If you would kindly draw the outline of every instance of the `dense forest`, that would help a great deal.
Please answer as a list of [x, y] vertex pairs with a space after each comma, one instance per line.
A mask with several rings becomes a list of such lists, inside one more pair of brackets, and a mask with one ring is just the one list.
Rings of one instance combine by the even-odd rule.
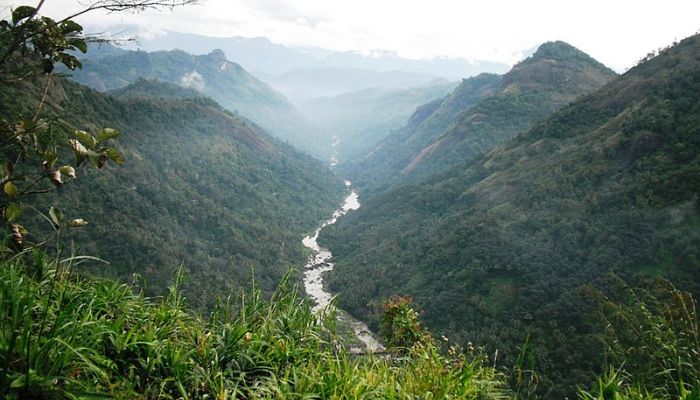
[[83, 69], [71, 72], [71, 78], [78, 82], [103, 92], [119, 89], [142, 78], [155, 79], [172, 83], [198, 91], [203, 95], [211, 98], [230, 111], [239, 113], [254, 122], [282, 140], [288, 141], [297, 147], [320, 158], [328, 157], [331, 153], [330, 146], [332, 139], [310, 123], [285, 96], [252, 75], [235, 62], [229, 61], [221, 50], [215, 50], [208, 54], [197, 56], [178, 50], [153, 52], [137, 51], [116, 51], [102, 50], [94, 57], [88, 56], [82, 59]]
[[[147, 278], [149, 293], [162, 293], [176, 268], [183, 262], [191, 272], [188, 287], [193, 306], [212, 305], [217, 294], [227, 293], [250, 282], [252, 273], [266, 293], [270, 294], [289, 267], [302, 265], [306, 255], [299, 240], [334, 209], [344, 194], [343, 182], [334, 176], [318, 161], [267, 135], [252, 123], [230, 113], [211, 100], [203, 97], [187, 98], [192, 92], [173, 85], [143, 80], [116, 92], [115, 96], [105, 95], [63, 79], [55, 78], [50, 83], [51, 96], [42, 109], [43, 116], [62, 115], [55, 123], [94, 131], [106, 125], [120, 131], [117, 148], [123, 153], [124, 165], [99, 171], [77, 171], [86, 176], [37, 201], [37, 208], [46, 213], [51, 202], [60, 202], [63, 213], [90, 221], [89, 228], [67, 231], [60, 245], [68, 247], [74, 239], [77, 254], [87, 254], [108, 260], [112, 265], [105, 269], [98, 262], [89, 270], [124, 279], [136, 272]], [[36, 108], [47, 79], [40, 79], [2, 88], [0, 114], [8, 118], [13, 115], [30, 115]], [[37, 216], [35, 224], [37, 233], [52, 229]]]
[[[696, 310], [700, 279], [700, 33], [651, 55], [620, 77], [565, 42], [548, 42], [504, 76], [485, 74], [464, 80], [452, 93], [419, 106], [403, 129], [389, 135], [374, 151], [404, 175], [362, 175], [362, 207], [321, 230], [320, 242], [333, 250], [330, 283], [343, 310], [330, 306], [316, 314], [298, 284], [298, 265], [320, 257], [305, 250], [300, 240], [331, 214], [349, 189], [324, 163], [271, 136], [253, 121], [203, 95], [198, 79], [217, 74], [222, 91], [267, 90], [219, 52], [197, 57], [181, 52], [127, 52], [106, 48], [95, 58], [83, 56], [91, 39], [71, 17], [57, 21], [40, 13], [43, 1], [36, 7], [17, 6], [0, 23], [0, 297], [0, 399], [47, 399], [556, 399], [605, 400], [700, 399], [700, 323]], [[106, 68], [90, 79], [129, 77], [107, 94], [66, 79], [65, 73], [111, 57], [133, 57], [146, 63], [138, 67]], [[347, 311], [367, 321], [381, 336], [387, 351], [351, 353], [341, 317]], [[190, 4], [192, 0], [117, 2], [102, 0], [83, 4], [86, 13], [101, 7], [112, 12]], [[421, 93], [393, 92], [385, 100], [414, 102]], [[189, 73], [183, 82], [180, 67], [193, 62], [207, 74]], [[376, 159], [374, 153], [345, 171]], [[172, 55], [175, 69], [159, 64]], [[376, 105], [377, 116], [392, 114]]]
[[319, 241], [331, 249], [338, 263], [329, 281], [343, 308], [378, 325], [381, 301], [397, 293], [414, 297], [428, 326], [438, 333], [486, 346], [492, 352], [497, 349], [505, 366], [511, 364], [519, 356], [515, 350], [528, 339], [536, 355], [544, 397], [553, 398], [572, 397], [577, 384], [591, 381], [603, 364], [605, 353], [597, 341], [594, 304], [588, 299], [593, 290], [613, 296], [619, 277], [632, 283], [662, 276], [689, 292], [700, 295], [700, 243], [699, 216], [700, 174], [700, 35], [685, 40], [542, 121], [529, 130], [460, 167], [367, 199], [362, 208], [323, 232]]
[[503, 76], [485, 74], [465, 80], [451, 95], [418, 109], [407, 126], [390, 135], [376, 146], [364, 159], [350, 165], [343, 170], [361, 187], [372, 193], [394, 185], [409, 182], [436, 172], [445, 171], [514, 136], [530, 127], [536, 122], [580, 96], [592, 92], [616, 76], [614, 72], [579, 50], [563, 42], [549, 42], [540, 46], [534, 54], [516, 65]]

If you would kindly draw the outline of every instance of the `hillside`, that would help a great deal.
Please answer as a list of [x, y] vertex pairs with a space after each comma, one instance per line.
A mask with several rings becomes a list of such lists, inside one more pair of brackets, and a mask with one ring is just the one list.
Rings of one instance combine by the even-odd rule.
[[98, 55], [93, 58], [88, 57], [82, 61], [84, 66], [82, 70], [72, 72], [72, 80], [103, 92], [119, 89], [142, 78], [165, 81], [195, 90], [214, 100], [230, 111], [237, 112], [253, 121], [270, 133], [317, 157], [325, 159], [331, 154], [331, 138], [315, 127], [280, 93], [250, 74], [235, 62], [229, 61], [221, 50], [215, 50], [208, 54], [196, 56], [179, 50], [154, 52], [134, 51], [122, 51], [112, 55]]
[[[582, 95], [592, 92], [617, 75], [615, 73], [579, 50], [563, 42], [551, 42], [541, 45], [533, 55], [519, 63], [499, 79], [486, 75], [477, 80], [463, 82], [466, 87], [458, 89], [462, 93], [476, 91], [471, 97], [457, 103], [461, 107], [435, 107], [436, 117], [415, 116], [423, 123], [410, 125], [390, 136], [376, 147], [364, 160], [349, 168], [348, 172], [357, 184], [371, 189], [417, 179], [435, 172], [445, 171], [486, 150], [524, 131], [538, 121]], [[424, 115], [430, 105], [417, 111]]]
[[115, 97], [124, 99], [129, 98], [154, 99], [170, 100], [175, 99], [189, 99], [206, 97], [202, 93], [190, 88], [162, 81], [140, 78], [133, 83], [119, 89], [111, 90], [108, 94]]
[[339, 153], [338, 157], [341, 163], [352, 159], [359, 154], [364, 154], [391, 132], [405, 125], [414, 110], [423, 103], [445, 96], [455, 88], [456, 84], [441, 80], [435, 80], [423, 85], [402, 89], [394, 89], [378, 87], [343, 94], [333, 97], [325, 97], [315, 98], [299, 104], [300, 109], [317, 125], [339, 137], [340, 141], [336, 148]]
[[517, 355], [513, 350], [523, 345], [529, 335], [544, 396], [551, 398], [573, 397], [576, 386], [590, 381], [603, 364], [604, 352], [592, 320], [595, 309], [587, 296], [593, 287], [615, 297], [617, 276], [631, 283], [664, 276], [683, 289], [700, 295], [700, 201], [700, 36], [693, 36], [634, 68], [597, 91], [572, 103], [522, 134], [454, 169], [365, 200], [361, 208], [324, 232], [320, 241], [331, 249], [337, 261], [330, 287], [339, 294], [339, 304], [357, 316], [378, 323], [376, 305], [396, 292], [414, 297], [431, 329], [498, 350], [502, 365], [512, 366]]
[[[42, 111], [48, 117], [58, 114], [67, 125], [93, 131], [102, 127], [112, 127], [122, 132], [117, 144], [125, 159], [125, 166], [101, 171], [85, 170], [78, 173], [86, 176], [59, 191], [55, 199], [66, 215], [83, 218], [91, 222], [87, 227], [68, 231], [62, 238], [64, 247], [76, 239], [77, 253], [100, 257], [112, 263], [107, 269], [98, 263], [87, 269], [96, 273], [126, 279], [136, 272], [147, 278], [149, 293], [161, 293], [177, 267], [183, 263], [191, 273], [188, 290], [194, 306], [211, 305], [215, 295], [228, 294], [248, 283], [254, 270], [254, 279], [269, 294], [289, 267], [302, 265], [306, 257], [300, 240], [336, 207], [344, 193], [343, 184], [320, 162], [269, 136], [252, 123], [232, 114], [208, 98], [180, 98], [182, 88], [151, 81], [142, 81], [121, 90], [121, 98], [108, 96], [66, 80], [54, 79], [49, 98]], [[43, 88], [37, 82], [2, 87], [1, 116], [33, 113]], [[135, 96], [144, 93], [144, 86], [158, 97]], [[45, 222], [37, 222], [34, 226], [50, 228]]]
[[342, 164], [340, 168], [348, 176], [352, 176], [356, 185], [360, 185], [367, 192], [385, 188], [393, 180], [399, 180], [397, 171], [409, 162], [411, 155], [415, 153], [437, 138], [449, 125], [454, 118], [462, 111], [469, 108], [483, 99], [492, 95], [498, 87], [501, 77], [494, 74], [483, 74], [465, 79], [449, 94], [443, 97], [426, 103], [417, 107], [405, 125], [394, 132], [387, 133], [384, 139], [370, 150], [347, 163]]

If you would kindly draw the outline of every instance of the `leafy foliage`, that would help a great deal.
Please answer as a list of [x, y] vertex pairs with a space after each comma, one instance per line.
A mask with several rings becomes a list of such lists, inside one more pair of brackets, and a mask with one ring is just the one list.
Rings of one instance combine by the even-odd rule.
[[592, 382], [604, 366], [601, 347], [595, 336], [599, 329], [592, 317], [596, 308], [587, 295], [589, 285], [608, 293], [617, 287], [611, 284], [611, 272], [631, 282], [662, 276], [697, 296], [700, 291], [700, 234], [698, 220], [700, 189], [700, 105], [697, 94], [700, 89], [700, 37], [694, 35], [597, 91], [567, 106], [528, 131], [461, 166], [365, 200], [362, 208], [323, 232], [319, 242], [331, 249], [337, 262], [330, 280], [331, 289], [339, 293], [340, 306], [359, 317], [369, 319], [376, 328], [381, 317], [375, 306], [395, 293], [411, 296], [422, 310], [426, 325], [437, 334], [458, 337], [485, 346], [492, 354], [498, 348], [502, 365], [513, 366], [517, 360], [517, 348], [529, 334], [535, 353], [540, 395], [558, 398], [575, 395], [575, 386]]
[[[82, 34], [82, 27], [69, 19], [58, 21], [38, 15], [38, 7], [20, 6], [12, 10], [10, 19], [0, 21], [0, 70], [3, 74], [2, 84], [16, 89], [21, 81], [44, 74], [45, 88], [32, 117], [18, 118], [12, 112], [0, 117], [0, 162], [3, 166], [0, 183], [3, 190], [0, 196], [0, 218], [4, 223], [5, 232], [0, 249], [2, 256], [12, 255], [29, 244], [27, 229], [19, 223], [27, 198], [56, 190], [76, 176], [76, 169], [86, 163], [100, 169], [110, 160], [118, 164], [124, 163], [121, 153], [106, 143], [120, 135], [115, 129], [103, 128], [94, 136], [84, 131], [71, 129], [52, 118], [39, 118], [51, 83], [54, 64], [59, 63], [72, 70], [82, 65], [70, 52], [77, 50], [86, 51], [86, 41]], [[83, 219], [64, 220], [63, 213], [52, 205], [48, 210], [49, 220], [56, 231], [63, 227], [79, 227], [88, 223]], [[75, 157], [74, 165], [61, 165], [65, 152], [72, 152]]]
[[424, 338], [425, 334], [422, 330], [418, 316], [412, 305], [412, 300], [404, 296], [394, 296], [382, 304], [383, 312], [380, 333], [389, 347], [401, 350], [405, 350], [409, 349]]
[[[632, 397], [632, 393], [636, 391], [650, 397], [662, 399], [679, 398], [677, 399], [693, 398], [700, 395], [700, 326], [696, 310], [696, 304], [691, 294], [678, 290], [666, 281], [660, 280], [649, 290], [626, 288], [619, 302], [609, 299], [603, 299], [601, 313], [606, 328], [605, 341], [609, 356], [608, 364], [620, 366], [618, 371], [611, 370], [609, 374], [624, 377], [624, 384], [617, 388], [622, 394], [623, 398]], [[603, 381], [610, 381], [612, 377], [603, 377]]]
[[442, 399], [503, 398], [506, 394], [499, 376], [478, 357], [444, 356], [430, 343], [415, 348], [403, 359], [352, 358], [345, 351], [333, 348], [333, 331], [328, 331], [312, 312], [309, 305], [285, 278], [268, 303], [256, 287], [220, 302], [207, 321], [190, 313], [181, 292], [182, 274], [178, 274], [166, 297], [151, 300], [133, 292], [134, 287], [107, 281], [78, 278], [70, 273], [71, 263], [47, 263], [38, 259], [32, 268], [24, 264], [2, 262], [0, 266], [0, 321], [0, 394], [4, 399], [49, 398], [56, 399], [105, 397], [143, 399], [230, 399], [234, 398], [263, 399], [331, 398], [338, 399]]
[[36, 73], [30, 68], [17, 69], [9, 61], [18, 54], [32, 53], [38, 56], [38, 62], [41, 66], [41, 72], [48, 73], [53, 71], [55, 63], [60, 63], [70, 70], [74, 70], [81, 67], [81, 62], [71, 52], [80, 51], [84, 53], [87, 51], [87, 43], [82, 34], [82, 26], [69, 19], [57, 21], [45, 16], [39, 16], [37, 8], [25, 5], [14, 8], [10, 19], [0, 21], [0, 72], [8, 75], [12, 79], [18, 79], [24, 74]]

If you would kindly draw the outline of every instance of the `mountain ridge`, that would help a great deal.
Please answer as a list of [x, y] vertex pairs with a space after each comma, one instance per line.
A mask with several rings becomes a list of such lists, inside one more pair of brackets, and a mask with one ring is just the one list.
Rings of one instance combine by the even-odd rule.
[[326, 158], [330, 153], [330, 144], [331, 138], [309, 122], [288, 99], [264, 82], [250, 74], [237, 63], [228, 60], [224, 52], [217, 49], [203, 55], [195, 56], [180, 50], [152, 52], [128, 51], [83, 60], [84, 69], [72, 73], [72, 79], [78, 82], [102, 91], [119, 89], [141, 78], [162, 80], [195, 90], [213, 99], [230, 111], [240, 113], [280, 139], [289, 141], [296, 146], [320, 158]]
[[617, 74], [574, 47], [563, 42], [549, 42], [544, 44], [531, 56], [517, 64], [503, 76], [497, 76], [484, 74], [465, 80], [454, 96], [455, 104], [435, 109], [435, 117], [428, 117], [418, 126], [409, 125], [389, 136], [367, 157], [347, 167], [347, 172], [359, 186], [374, 192], [383, 190], [382, 186], [389, 187], [425, 177], [432, 173], [446, 170], [525, 130], [541, 119], [583, 94], [591, 93]]
[[588, 297], [597, 290], [611, 297], [619, 293], [619, 279], [635, 283], [663, 277], [697, 296], [700, 292], [700, 267], [695, 249], [700, 246], [700, 174], [700, 103], [697, 96], [700, 85], [700, 37], [696, 34], [533, 125], [529, 130], [458, 166], [366, 199], [361, 209], [322, 233], [320, 240], [336, 256], [336, 267], [330, 277], [330, 288], [339, 294], [339, 305], [355, 315], [377, 323], [377, 310], [371, 306], [396, 293], [412, 296], [423, 311], [427, 326], [436, 331], [499, 351], [505, 365], [511, 365], [518, 355], [502, 349], [516, 348], [525, 341], [538, 350], [535, 363], [547, 398], [571, 397], [581, 382], [592, 382], [595, 370], [602, 368], [604, 352], [596, 338], [595, 305]]

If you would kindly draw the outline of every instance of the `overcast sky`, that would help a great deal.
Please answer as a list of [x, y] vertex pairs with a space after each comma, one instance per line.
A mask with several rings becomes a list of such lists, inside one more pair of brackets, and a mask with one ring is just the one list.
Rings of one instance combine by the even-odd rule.
[[[144, 38], [170, 30], [214, 36], [265, 36], [274, 42], [292, 46], [313, 46], [336, 50], [352, 50], [368, 53], [374, 50], [388, 50], [409, 58], [444, 56], [513, 63], [522, 58], [522, 52], [548, 40], [563, 40], [579, 48], [610, 67], [622, 71], [632, 66], [649, 51], [700, 31], [700, 0], [635, 1], [597, 0], [576, 1], [562, 0], [343, 0], [202, 0], [199, 5], [139, 14], [89, 14], [77, 20], [86, 25], [107, 27], [118, 24], [134, 24], [141, 27]], [[79, 7], [78, 0], [46, 0], [44, 14], [55, 17], [62, 16]], [[3, 15], [14, 1], [1, 0]]]

